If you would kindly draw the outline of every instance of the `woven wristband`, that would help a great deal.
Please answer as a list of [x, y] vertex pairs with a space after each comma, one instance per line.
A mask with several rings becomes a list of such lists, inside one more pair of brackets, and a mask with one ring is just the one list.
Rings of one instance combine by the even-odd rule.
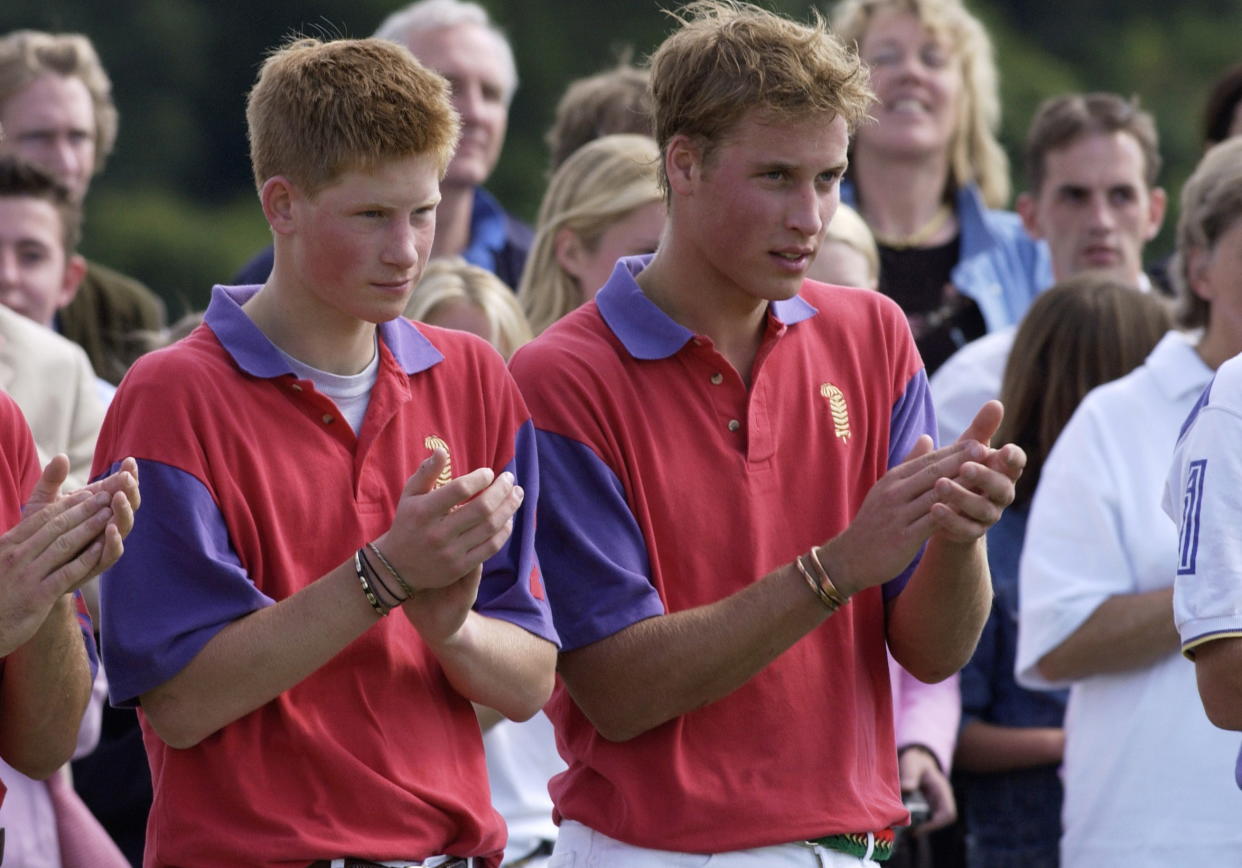
[[393, 577], [396, 581], [398, 585], [405, 594], [407, 599], [414, 595], [414, 590], [404, 579], [392, 564], [385, 556], [375, 543], [367, 541], [366, 546], [377, 558], [385, 568]]
[[[397, 606], [405, 602], [409, 597], [402, 598], [389, 587], [372, 563], [365, 548], [359, 550], [364, 570], [377, 595], [390, 611]], [[382, 590], [383, 594], [378, 593]]]
[[355, 554], [354, 563], [356, 574], [367, 600], [380, 617], [387, 615], [389, 610], [383, 604], [376, 595], [369, 582], [364, 570], [361, 558], [361, 548]]

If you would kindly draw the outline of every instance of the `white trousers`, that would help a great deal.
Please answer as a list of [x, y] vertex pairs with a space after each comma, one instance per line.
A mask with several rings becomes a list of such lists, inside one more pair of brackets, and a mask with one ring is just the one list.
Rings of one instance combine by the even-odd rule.
[[702, 868], [706, 866], [713, 868], [880, 868], [880, 863], [809, 844], [793, 843], [713, 854], [694, 854], [648, 849], [623, 843], [571, 820], [563, 820], [548, 868]]

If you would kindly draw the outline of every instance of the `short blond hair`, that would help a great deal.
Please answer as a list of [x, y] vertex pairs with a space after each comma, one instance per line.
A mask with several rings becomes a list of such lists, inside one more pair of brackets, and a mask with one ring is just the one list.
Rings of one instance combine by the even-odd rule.
[[382, 161], [422, 154], [432, 155], [442, 176], [458, 140], [459, 122], [450, 102], [448, 81], [419, 64], [406, 49], [381, 39], [323, 41], [302, 37], [290, 42], [267, 58], [249, 95], [246, 112], [254, 177], [259, 188], [270, 178], [281, 174], [312, 195], [349, 170], [373, 168]]
[[1001, 115], [998, 76], [992, 43], [982, 23], [966, 9], [961, 0], [844, 0], [835, 9], [833, 19], [836, 32], [848, 42], [860, 46], [871, 22], [882, 12], [900, 12], [914, 15], [924, 27], [941, 39], [960, 63], [963, 85], [955, 131], [950, 146], [950, 185], [954, 190], [975, 184], [989, 208], [1002, 208], [1008, 205], [1011, 190], [1008, 159], [997, 138]]
[[[661, 44], [650, 59], [654, 133], [662, 155], [675, 135], [686, 135], [700, 144], [705, 161], [745, 115], [755, 109], [780, 119], [801, 119], [814, 114], [842, 117], [851, 132], [865, 116], [874, 98], [856, 54], [831, 33], [817, 11], [810, 24], [801, 24], [758, 7], [733, 0], [697, 0], [670, 14], [682, 25]], [[663, 188], [668, 188], [662, 160], [658, 175]]]
[[1189, 272], [1189, 258], [1192, 251], [1211, 253], [1219, 239], [1242, 218], [1242, 137], [1234, 137], [1214, 146], [1207, 151], [1181, 190], [1180, 211], [1176, 234], [1176, 250], [1170, 268], [1170, 276], [1178, 296], [1178, 321], [1189, 328], [1208, 325], [1212, 305], [1196, 293], [1191, 285], [1192, 276]]
[[535, 334], [539, 334], [554, 322], [580, 305], [584, 293], [574, 276], [565, 271], [556, 256], [556, 237], [562, 229], [571, 230], [587, 250], [592, 250], [607, 229], [637, 209], [662, 199], [656, 171], [660, 151], [651, 137], [635, 134], [615, 134], [600, 138], [583, 146], [571, 155], [552, 177], [538, 213], [535, 238], [519, 284], [517, 297]]
[[41, 77], [50, 74], [79, 79], [89, 92], [93, 110], [95, 133], [95, 174], [102, 169], [115, 144], [118, 126], [118, 113], [112, 97], [111, 83], [90, 40], [84, 35], [75, 33], [55, 34], [31, 30], [17, 30], [0, 37], [0, 106]]
[[491, 330], [488, 340], [506, 360], [521, 346], [532, 339], [532, 332], [510, 288], [490, 271], [470, 264], [458, 257], [433, 260], [429, 262], [406, 307], [405, 316], [414, 320], [434, 322], [435, 310], [444, 303], [458, 301], [473, 305], [483, 313]]

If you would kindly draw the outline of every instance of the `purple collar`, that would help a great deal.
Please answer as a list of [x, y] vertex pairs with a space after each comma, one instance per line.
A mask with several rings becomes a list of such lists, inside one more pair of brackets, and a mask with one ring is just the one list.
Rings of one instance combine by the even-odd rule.
[[[679, 351], [695, 334], [673, 320], [641, 292], [635, 278], [650, 262], [653, 255], [625, 257], [618, 261], [609, 280], [597, 294], [595, 300], [604, 321], [634, 358], [648, 360], [667, 358]], [[770, 303], [770, 314], [785, 325], [792, 325], [817, 314], [818, 310], [799, 296]]]
[[[284, 356], [243, 311], [241, 306], [259, 290], [259, 286], [228, 287], [218, 285], [214, 287], [204, 319], [224, 348], [234, 359], [240, 368], [250, 375], [264, 379], [293, 374]], [[392, 354], [398, 365], [409, 375], [428, 369], [443, 360], [442, 355], [409, 320], [399, 317], [378, 326], [380, 338]]]

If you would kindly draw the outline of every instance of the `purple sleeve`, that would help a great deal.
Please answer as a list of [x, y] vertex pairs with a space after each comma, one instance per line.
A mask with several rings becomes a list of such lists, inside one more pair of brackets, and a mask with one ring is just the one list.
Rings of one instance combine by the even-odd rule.
[[538, 446], [542, 486], [538, 512], [539, 530], [536, 544], [545, 573], [553, 615], [565, 652], [603, 639], [642, 619], [665, 614], [665, 607], [651, 581], [647, 551], [643, 535], [627, 503], [622, 483], [588, 446], [565, 436], [539, 431]]
[[[933, 404], [925, 371], [921, 367], [909, 381], [905, 390], [893, 407], [890, 428], [889, 469], [899, 465], [914, 446], [919, 437], [924, 434], [930, 435], [935, 445], [937, 430]], [[904, 588], [922, 556], [923, 547], [903, 573], [883, 585], [884, 600], [888, 600], [897, 596]]]
[[92, 622], [83, 597], [80, 591], [75, 591], [73, 595], [78, 624], [83, 636], [84, 644], [88, 659], [92, 683], [97, 675], [99, 663]]
[[103, 575], [101, 585], [101, 635], [111, 703], [119, 707], [138, 705], [138, 697], [180, 672], [219, 630], [235, 620], [274, 602], [255, 587], [232, 547], [224, 521], [210, 493], [198, 479], [183, 471], [157, 461], [138, 461], [143, 497], [143, 512], [127, 539], [125, 555]]
[[524, 490], [525, 498], [514, 518], [512, 533], [500, 551], [486, 562], [475, 608], [481, 614], [511, 622], [544, 639], [559, 644], [547, 598], [544, 592], [538, 557], [535, 548], [535, 516], [540, 493], [539, 467], [533, 425], [528, 419], [517, 432], [514, 459], [506, 466]]

